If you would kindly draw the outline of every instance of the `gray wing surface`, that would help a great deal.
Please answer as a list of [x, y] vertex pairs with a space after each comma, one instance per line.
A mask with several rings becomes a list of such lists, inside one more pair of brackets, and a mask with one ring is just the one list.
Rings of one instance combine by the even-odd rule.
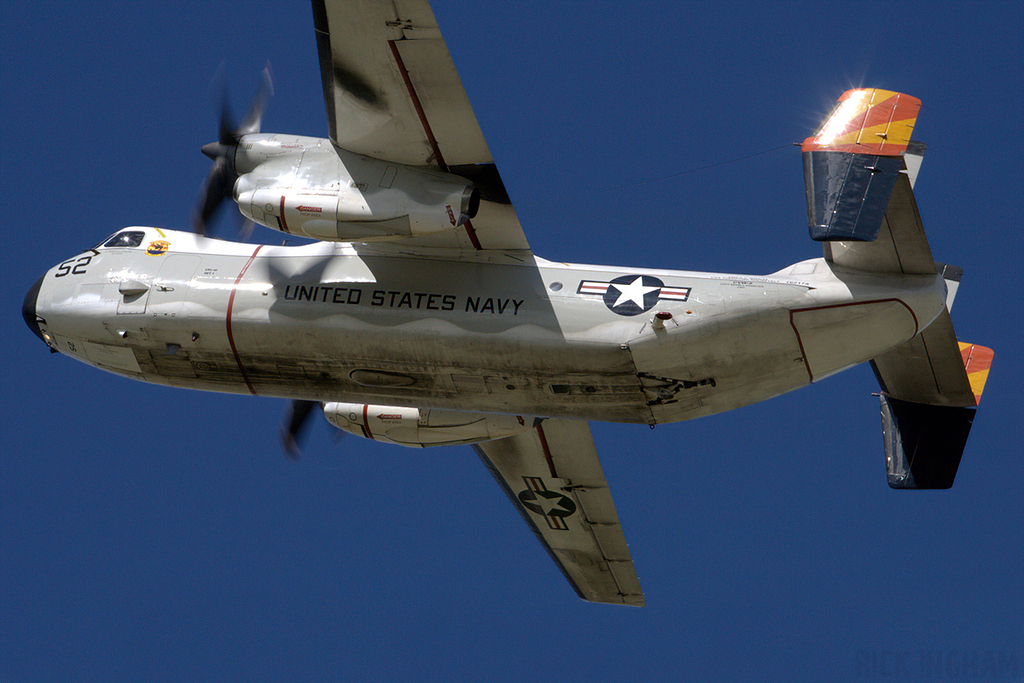
[[432, 11], [427, 0], [311, 0], [330, 137], [335, 145], [351, 152], [406, 165], [432, 167], [467, 178], [479, 188], [482, 198], [479, 212], [465, 232], [452, 231], [404, 243], [412, 246], [516, 250], [530, 249], [524, 235]]
[[587, 422], [549, 418], [529, 432], [500, 440], [476, 444], [476, 450], [580, 597], [588, 601], [643, 606], [644, 599], [635, 569]]

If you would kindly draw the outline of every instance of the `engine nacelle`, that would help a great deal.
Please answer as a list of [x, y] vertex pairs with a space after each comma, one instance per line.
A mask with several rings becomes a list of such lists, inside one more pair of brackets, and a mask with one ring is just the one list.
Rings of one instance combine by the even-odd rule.
[[499, 439], [530, 430], [539, 422], [535, 417], [476, 413], [377, 405], [331, 402], [323, 405], [324, 415], [331, 424], [344, 431], [370, 439], [410, 447], [419, 447], [459, 445]]
[[256, 222], [282, 232], [327, 241], [387, 241], [459, 228], [476, 215], [479, 205], [479, 190], [468, 180], [448, 173], [396, 164], [358, 155], [333, 147], [327, 139], [255, 135], [245, 137], [236, 152], [235, 166], [241, 173], [233, 191], [241, 212]]

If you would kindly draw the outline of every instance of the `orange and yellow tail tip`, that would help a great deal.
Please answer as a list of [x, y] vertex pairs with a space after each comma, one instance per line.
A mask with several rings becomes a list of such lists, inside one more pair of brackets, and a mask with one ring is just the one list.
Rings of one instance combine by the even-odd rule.
[[922, 103], [919, 99], [905, 94], [879, 89], [856, 89], [845, 92], [839, 99], [839, 104], [816, 135], [805, 140], [801, 151], [826, 151], [889, 156], [901, 156], [906, 150]]
[[976, 404], [978, 404], [984, 388], [994, 356], [993, 349], [974, 344], [959, 342], [959, 346], [970, 385], [975, 397]]

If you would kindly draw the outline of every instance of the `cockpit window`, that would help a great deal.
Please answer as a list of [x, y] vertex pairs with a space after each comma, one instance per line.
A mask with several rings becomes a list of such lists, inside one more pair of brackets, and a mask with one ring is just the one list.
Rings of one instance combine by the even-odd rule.
[[145, 236], [144, 231], [123, 231], [110, 238], [107, 242], [103, 244], [103, 247], [110, 248], [132, 248], [140, 246]]

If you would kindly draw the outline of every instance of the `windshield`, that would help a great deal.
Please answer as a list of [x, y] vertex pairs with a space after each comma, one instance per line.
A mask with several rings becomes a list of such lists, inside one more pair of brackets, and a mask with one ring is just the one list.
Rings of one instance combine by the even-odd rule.
[[105, 248], [130, 248], [139, 247], [145, 236], [145, 232], [141, 231], [122, 231], [112, 237], [102, 245]]

